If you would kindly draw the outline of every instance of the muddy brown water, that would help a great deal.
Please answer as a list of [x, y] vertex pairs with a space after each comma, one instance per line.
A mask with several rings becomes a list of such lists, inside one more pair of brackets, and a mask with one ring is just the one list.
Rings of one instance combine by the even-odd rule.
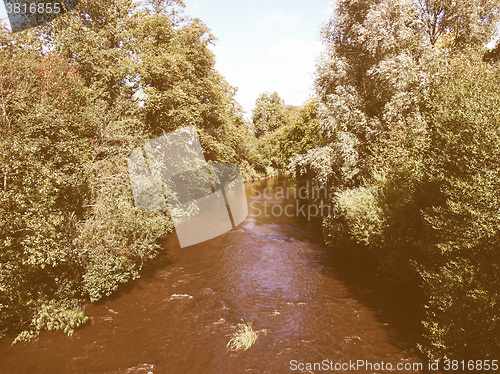
[[[115, 295], [86, 308], [90, 323], [81, 328], [71, 337], [55, 332], [44, 332], [36, 342], [11, 346], [8, 338], [0, 340], [0, 373], [280, 373], [301, 372], [298, 365], [326, 360], [336, 363], [363, 360], [372, 363], [418, 363], [420, 359], [414, 347], [419, 333], [419, 311], [412, 292], [393, 289], [377, 281], [371, 268], [359, 261], [339, 258], [321, 244], [321, 233], [316, 222], [293, 216], [294, 208], [288, 210], [288, 215], [273, 216], [288, 206], [298, 206], [293, 196], [282, 196], [281, 191], [292, 184], [286, 177], [247, 182], [250, 215], [239, 227], [217, 238], [183, 249], [179, 248], [175, 234], [164, 240], [164, 252], [143, 273], [141, 278], [121, 287]], [[229, 353], [225, 346], [241, 320], [252, 322], [260, 337], [248, 351]], [[362, 369], [324, 372], [380, 373], [389, 372], [374, 367], [370, 370]], [[420, 371], [403, 370], [399, 373], [415, 373]], [[322, 372], [318, 369], [305, 372]]]

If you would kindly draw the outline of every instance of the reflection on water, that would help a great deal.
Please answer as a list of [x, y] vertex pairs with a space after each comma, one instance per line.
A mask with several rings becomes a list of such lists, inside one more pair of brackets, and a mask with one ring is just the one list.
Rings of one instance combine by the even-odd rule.
[[[411, 296], [378, 286], [364, 265], [335, 257], [322, 245], [318, 224], [301, 218], [263, 214], [262, 204], [295, 204], [295, 200], [285, 197], [261, 196], [264, 188], [286, 187], [289, 182], [285, 177], [252, 182], [246, 186], [249, 197], [249, 217], [236, 229], [209, 241], [181, 249], [174, 235], [164, 239], [165, 252], [144, 273], [141, 279], [123, 287], [118, 294], [86, 308], [92, 322], [70, 338], [60, 333], [43, 333], [38, 341], [25, 345], [21, 344], [11, 347], [6, 339], [0, 343], [0, 373], [290, 373], [290, 361], [304, 362], [366, 360], [373, 362], [418, 362], [413, 340], [418, 333], [418, 319]], [[227, 352], [226, 345], [241, 319], [251, 322], [260, 335], [254, 346], [247, 351], [235, 354]], [[356, 373], [377, 372], [360, 370]]]

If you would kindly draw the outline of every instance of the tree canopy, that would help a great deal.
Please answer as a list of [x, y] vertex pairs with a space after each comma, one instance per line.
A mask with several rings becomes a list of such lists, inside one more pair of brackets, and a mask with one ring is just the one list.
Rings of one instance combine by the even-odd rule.
[[496, 357], [498, 353], [498, 274], [497, 215], [489, 210], [496, 205], [496, 157], [498, 124], [494, 107], [500, 100], [497, 79], [498, 68], [490, 54], [484, 55], [489, 64], [482, 61], [486, 43], [493, 37], [500, 8], [498, 1], [342, 0], [336, 3], [335, 13], [323, 29], [324, 51], [318, 64], [315, 84], [318, 101], [318, 119], [322, 137], [315, 146], [293, 157], [290, 166], [293, 175], [310, 181], [309, 186], [327, 187], [336, 192], [335, 198], [328, 202], [337, 214], [323, 219], [324, 236], [327, 243], [338, 250], [352, 250], [353, 246], [361, 253], [378, 262], [381, 275], [396, 282], [421, 285], [427, 297], [426, 341], [421, 341], [421, 349], [433, 358]]
[[115, 291], [119, 284], [138, 277], [143, 263], [155, 257], [160, 248], [157, 240], [171, 231], [173, 226], [169, 213], [144, 211], [135, 207], [128, 178], [127, 158], [132, 150], [147, 140], [178, 128], [193, 125], [197, 128], [208, 161], [231, 162], [239, 164], [246, 179], [259, 176], [260, 161], [253, 140], [253, 136], [234, 97], [235, 91], [216, 70], [213, 52], [208, 48], [214, 39], [209, 30], [201, 21], [184, 15], [181, 1], [82, 0], [74, 10], [43, 26], [12, 34], [0, 29], [0, 177], [0, 333], [10, 331], [20, 333], [15, 341], [32, 339], [43, 329], [57, 329], [72, 334], [75, 328], [86, 321], [82, 308], [82, 302], [97, 300]]

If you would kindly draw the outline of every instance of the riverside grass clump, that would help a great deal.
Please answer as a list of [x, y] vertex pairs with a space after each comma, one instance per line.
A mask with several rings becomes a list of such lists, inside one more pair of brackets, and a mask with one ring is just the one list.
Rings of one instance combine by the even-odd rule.
[[251, 322], [247, 323], [242, 321], [239, 328], [236, 332], [231, 335], [231, 338], [227, 344], [228, 351], [234, 351], [234, 352], [242, 350], [245, 351], [247, 350], [254, 344], [258, 337], [258, 332], [254, 331], [251, 325]]

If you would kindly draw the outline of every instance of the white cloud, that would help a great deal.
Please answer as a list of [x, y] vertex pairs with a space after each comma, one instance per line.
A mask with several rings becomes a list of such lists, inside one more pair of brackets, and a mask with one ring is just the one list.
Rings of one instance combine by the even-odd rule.
[[251, 61], [236, 58], [232, 55], [224, 55], [221, 50], [216, 50], [218, 59], [217, 67], [226, 77], [229, 83], [239, 88], [237, 99], [250, 116], [256, 99], [262, 91], [277, 91], [287, 104], [300, 105], [311, 95], [313, 76], [315, 69], [315, 59], [321, 50], [321, 43], [317, 41], [302, 40], [297, 37], [283, 37]]
[[[215, 36], [219, 38], [213, 49], [217, 58], [216, 69], [225, 76], [230, 85], [238, 88], [236, 98], [250, 116], [258, 95], [264, 91], [277, 91], [287, 104], [301, 105], [311, 94], [316, 59], [322, 48], [318, 40], [319, 27], [325, 19], [325, 12], [331, 13], [332, 0], [319, 0], [320, 7], [303, 8], [305, 4], [297, 2], [290, 2], [290, 6], [275, 8], [272, 2], [266, 2], [265, 6], [236, 5], [227, 7], [227, 2], [212, 0], [185, 0], [191, 13], [193, 7], [200, 10], [194, 13], [207, 21], [207, 25], [213, 28]], [[224, 12], [217, 11], [221, 6], [225, 6]]]
[[331, 0], [328, 6], [325, 10], [328, 17], [332, 16], [337, 6], [337, 1], [335, 0]]
[[249, 40], [256, 40], [260, 38], [265, 34], [269, 34], [271, 28], [275, 28], [274, 33], [278, 28], [282, 34], [282, 35], [286, 35], [293, 31], [293, 28], [300, 22], [301, 16], [288, 14], [282, 11], [279, 11], [270, 13], [258, 21], [249, 36]]
[[287, 103], [294, 104], [301, 104], [307, 96], [312, 85], [312, 75], [315, 69], [315, 59], [321, 49], [321, 43], [317, 41], [306, 41], [296, 37], [286, 37], [281, 39], [270, 48], [262, 58], [260, 67], [263, 74], [262, 85], [267, 90], [277, 90]]
[[2, 19], [7, 18], [7, 14], [5, 6], [3, 1], [0, 1], [0, 18]]
[[286, 14], [282, 11], [278, 11], [267, 16], [262, 19], [261, 18], [260, 25], [265, 26], [270, 27], [268, 26], [283, 25], [290, 26], [292, 25], [300, 19], [300, 15], [288, 15]]
[[185, 5], [189, 7], [190, 11], [198, 11], [201, 7], [201, 5], [207, 0], [189, 0], [184, 2], [187, 4]]

